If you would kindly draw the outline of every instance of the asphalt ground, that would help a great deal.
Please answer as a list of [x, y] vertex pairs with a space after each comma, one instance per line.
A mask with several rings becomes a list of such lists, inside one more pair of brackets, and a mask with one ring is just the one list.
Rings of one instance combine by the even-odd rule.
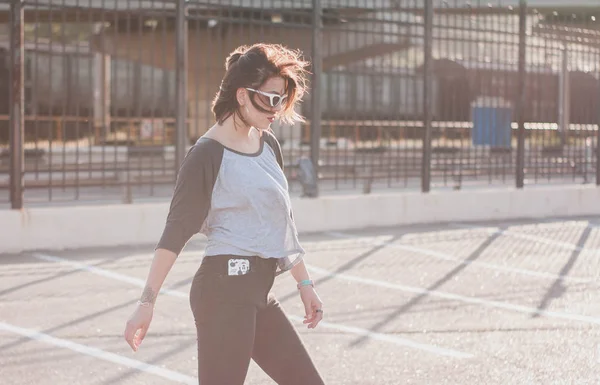
[[[600, 384], [600, 284], [600, 217], [562, 220], [461, 223], [372, 229], [300, 235], [307, 252], [306, 261], [324, 304], [324, 321], [314, 330], [302, 325], [303, 308], [290, 273], [277, 278], [273, 289], [302, 338], [327, 384]], [[203, 238], [190, 242], [170, 273], [159, 296], [152, 324], [140, 351], [133, 353], [123, 338], [123, 329], [141, 292], [152, 257], [153, 244], [145, 247], [125, 247], [0, 255], [0, 385], [115, 384], [197, 384], [196, 335], [188, 298], [191, 279], [202, 261]], [[256, 385], [275, 384], [251, 361], [246, 383]]]

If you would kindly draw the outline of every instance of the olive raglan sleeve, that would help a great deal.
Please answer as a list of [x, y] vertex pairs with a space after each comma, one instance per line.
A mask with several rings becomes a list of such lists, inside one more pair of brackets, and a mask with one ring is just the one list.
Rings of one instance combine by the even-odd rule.
[[208, 215], [211, 205], [212, 193], [218, 174], [222, 160], [223, 150], [216, 141], [204, 139], [195, 144], [187, 153], [178, 172], [176, 183], [165, 227], [156, 248], [166, 249], [179, 254], [191, 237], [199, 232]]

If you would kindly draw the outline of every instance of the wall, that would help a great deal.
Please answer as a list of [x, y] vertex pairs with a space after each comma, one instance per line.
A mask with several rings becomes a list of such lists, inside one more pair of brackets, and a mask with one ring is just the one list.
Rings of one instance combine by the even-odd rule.
[[[578, 186], [530, 187], [524, 190], [504, 189], [422, 193], [386, 193], [366, 195], [329, 196], [316, 199], [293, 198], [294, 213], [300, 233], [323, 231], [357, 229], [374, 226], [389, 226], [422, 223], [435, 223], [457, 221], [487, 221], [520, 218], [562, 217], [600, 214], [600, 189], [594, 185]], [[34, 250], [55, 250], [86, 247], [144, 244], [152, 245], [156, 243], [162, 231], [169, 206], [169, 202], [148, 204], [31, 208], [20, 211], [0, 210], [0, 253], [15, 253]]]

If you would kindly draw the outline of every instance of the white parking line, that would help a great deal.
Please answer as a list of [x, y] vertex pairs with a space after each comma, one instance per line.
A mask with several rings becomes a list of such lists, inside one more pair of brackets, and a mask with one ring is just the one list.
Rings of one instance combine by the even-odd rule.
[[[453, 350], [438, 347], [433, 345], [421, 343], [402, 338], [381, 333], [373, 332], [366, 329], [321, 321], [318, 326], [320, 326], [366, 337], [373, 339], [413, 348], [443, 356], [447, 356], [457, 358], [473, 358], [474, 355]], [[287, 318], [289, 318], [299, 322], [303, 322], [303, 318], [291, 315]]]
[[[595, 282], [594, 278], [577, 277], [566, 275], [524, 269], [514, 268], [486, 262], [473, 260], [466, 260], [444, 253], [435, 251], [413, 246], [387, 242], [369, 240], [368, 243], [377, 246], [382, 246], [390, 248], [409, 251], [429, 256], [435, 258], [448, 261], [457, 262], [461, 265], [472, 265], [481, 268], [518, 274], [539, 278], [555, 280], [559, 279], [566, 282], [581, 283], [588, 283]], [[353, 239], [357, 237], [350, 234], [339, 232], [328, 232], [329, 235], [339, 238]]]
[[[455, 350], [443, 348], [433, 345], [421, 343], [398, 337], [375, 332], [365, 329], [345, 325], [322, 321], [319, 325], [323, 327], [340, 331], [368, 337], [372, 339], [421, 350], [436, 354], [442, 356], [446, 356], [456, 358], [470, 358], [475, 357], [471, 354], [462, 352]], [[82, 270], [108, 278], [131, 284], [140, 287], [144, 287], [146, 283], [142, 280], [133, 278], [82, 263], [54, 256], [44, 254], [34, 253], [34, 257], [42, 260], [59, 263], [72, 266], [78, 269]], [[164, 294], [180, 298], [189, 298], [187, 293], [174, 290], [164, 290]], [[289, 319], [302, 323], [304, 319], [298, 316], [288, 315]]]
[[483, 230], [491, 234], [495, 234], [497, 233], [515, 238], [533, 241], [537, 243], [564, 249], [571, 251], [585, 252], [587, 254], [600, 255], [600, 250], [596, 249], [587, 249], [571, 243], [557, 241], [543, 237], [527, 234], [525, 234], [509, 230], [502, 230], [495, 226], [482, 226], [459, 223], [451, 223], [450, 225], [458, 228], [475, 229]]
[[[101, 276], [115, 280], [135, 285], [144, 288], [146, 284], [144, 280], [117, 273], [104, 269], [99, 268], [86, 264], [49, 255], [39, 253], [35, 253], [31, 255], [38, 259], [50, 262], [54, 262], [67, 265], [76, 268], [76, 269], [86, 271]], [[187, 294], [177, 291], [162, 288], [160, 293], [183, 298], [188, 298]]]
[[419, 287], [409, 286], [373, 279], [366, 278], [340, 273], [333, 272], [313, 266], [307, 266], [307, 270], [320, 274], [350, 281], [358, 282], [364, 284], [418, 294], [424, 294], [428, 296], [454, 300], [466, 303], [481, 305], [486, 307], [503, 309], [532, 315], [537, 314], [553, 318], [563, 319], [600, 325], [600, 319], [588, 316], [569, 313], [551, 311], [525, 306], [490, 300], [483, 299], [434, 290], [431, 290]]
[[103, 360], [151, 374], [179, 383], [193, 385], [198, 385], [198, 379], [194, 377], [189, 376], [173, 371], [136, 360], [123, 356], [92, 347], [75, 343], [71, 341], [50, 336], [35, 330], [20, 327], [5, 323], [0, 321], [0, 330], [16, 334], [38, 341], [59, 347], [64, 348]]

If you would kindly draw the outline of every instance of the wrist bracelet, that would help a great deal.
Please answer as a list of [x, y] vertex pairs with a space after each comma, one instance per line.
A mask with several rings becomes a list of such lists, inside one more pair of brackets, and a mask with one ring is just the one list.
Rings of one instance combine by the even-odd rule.
[[311, 280], [303, 280], [299, 282], [298, 281], [297, 288], [299, 289], [304, 286], [310, 286], [314, 287], [314, 282]]
[[153, 304], [150, 302], [142, 302], [139, 300], [138, 299], [137, 304], [138, 306], [149, 307], [153, 307]]

